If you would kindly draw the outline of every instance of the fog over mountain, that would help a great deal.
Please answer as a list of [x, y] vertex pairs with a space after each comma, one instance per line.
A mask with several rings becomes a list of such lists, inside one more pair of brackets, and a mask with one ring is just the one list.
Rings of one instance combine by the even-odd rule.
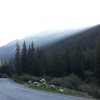
[[[51, 31], [47, 32], [48, 31], [42, 32], [36, 35], [32, 35], [24, 38], [20, 40], [18, 40], [21, 47], [22, 47], [23, 41], [25, 40], [27, 44], [27, 46], [33, 41], [36, 48], [44, 47], [45, 46], [51, 44], [64, 38], [65, 37], [71, 36], [71, 35], [81, 31], [85, 29], [71, 29], [73, 30], [60, 31], [56, 31], [52, 32], [54, 31], [50, 32]], [[15, 41], [12, 41], [9, 43], [1, 47], [0, 48], [0, 57], [3, 58], [8, 58], [6, 59], [13, 57], [15, 53], [16, 48], [16, 44], [17, 40], [13, 40]]]

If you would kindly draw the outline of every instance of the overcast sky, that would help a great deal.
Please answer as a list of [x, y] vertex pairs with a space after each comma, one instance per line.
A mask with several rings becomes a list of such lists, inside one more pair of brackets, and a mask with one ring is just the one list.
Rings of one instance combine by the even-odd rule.
[[95, 25], [100, 23], [100, 0], [0, 0], [0, 46], [5, 44], [10, 41], [15, 39], [24, 37], [29, 35], [38, 33], [42, 31], [49, 30], [62, 30], [83, 27]]

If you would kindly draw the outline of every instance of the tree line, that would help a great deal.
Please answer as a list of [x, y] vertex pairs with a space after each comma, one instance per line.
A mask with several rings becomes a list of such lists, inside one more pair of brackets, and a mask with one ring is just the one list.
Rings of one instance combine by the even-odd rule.
[[18, 43], [17, 44], [15, 62], [16, 70], [18, 75], [25, 73], [27, 73], [36, 76], [43, 76], [60, 77], [65, 76], [71, 74], [75, 74], [81, 78], [81, 79], [89, 81], [96, 81], [96, 79], [99, 83], [100, 77], [100, 46], [100, 42], [98, 39], [95, 46], [95, 50], [88, 50], [86, 51], [82, 48], [80, 43], [76, 43], [78, 44], [73, 48], [67, 47], [61, 51], [47, 52], [40, 49], [36, 49], [35, 50], [33, 41], [29, 46], [27, 50], [27, 47], [25, 41], [24, 41], [22, 49], [20, 49], [20, 47]]
[[61, 77], [66, 76], [71, 74], [75, 74], [76, 75], [82, 79], [88, 82], [94, 82], [96, 81], [99, 85], [100, 83], [100, 47], [100, 41], [98, 38], [95, 44], [95, 49], [90, 49], [86, 50], [81, 47], [83, 45], [79, 43], [75, 44], [74, 48], [72, 47], [67, 47], [66, 45], [65, 49], [63, 49], [59, 51], [55, 50], [55, 51], [48, 52], [41, 49], [37, 48], [34, 47], [34, 43], [33, 42], [27, 46], [25, 40], [24, 42], [22, 48], [18, 42], [17, 41], [16, 48], [15, 58], [10, 60], [11, 61], [2, 64], [3, 67], [0, 68], [0, 72], [2, 73], [6, 73], [10, 75], [14, 74], [21, 75], [25, 73], [35, 76], [44, 76], [57, 77]]

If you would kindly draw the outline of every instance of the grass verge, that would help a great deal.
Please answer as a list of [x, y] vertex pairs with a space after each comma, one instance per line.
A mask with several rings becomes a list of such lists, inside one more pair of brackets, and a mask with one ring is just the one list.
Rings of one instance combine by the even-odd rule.
[[[47, 86], [34, 86], [30, 84], [25, 83], [24, 85], [28, 87], [33, 89], [45, 91], [50, 92], [62, 94], [67, 95], [77, 96], [81, 97], [92, 98], [92, 96], [89, 96], [88, 93], [81, 92], [79, 91], [66, 88], [60, 87], [56, 87], [57, 89], [56, 90], [52, 90]], [[64, 91], [59, 91], [59, 90], [63, 90]]]

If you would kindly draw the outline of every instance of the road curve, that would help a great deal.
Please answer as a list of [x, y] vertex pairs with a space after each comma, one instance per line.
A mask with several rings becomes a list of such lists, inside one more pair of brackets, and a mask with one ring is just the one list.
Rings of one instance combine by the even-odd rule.
[[9, 79], [1, 78], [0, 81], [0, 100], [90, 100], [92, 99], [80, 98], [82, 97], [67, 96], [54, 93], [45, 92], [37, 90], [32, 90], [34, 89], [27, 88], [22, 85], [18, 84], [14, 82]]

